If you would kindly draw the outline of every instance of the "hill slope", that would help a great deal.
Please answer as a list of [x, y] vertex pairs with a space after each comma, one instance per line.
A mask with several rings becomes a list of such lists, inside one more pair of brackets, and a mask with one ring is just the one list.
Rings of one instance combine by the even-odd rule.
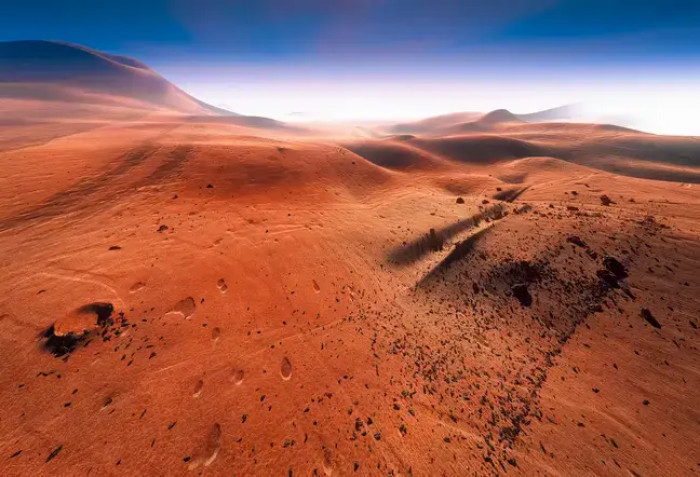
[[81, 96], [81, 101], [87, 103], [102, 103], [112, 97], [134, 102], [145, 108], [154, 108], [189, 114], [219, 115], [232, 113], [202, 102], [184, 92], [143, 63], [132, 58], [108, 54], [78, 45], [51, 41], [32, 40], [24, 41], [0, 42], [0, 98], [23, 100], [75, 101], [76, 93]]

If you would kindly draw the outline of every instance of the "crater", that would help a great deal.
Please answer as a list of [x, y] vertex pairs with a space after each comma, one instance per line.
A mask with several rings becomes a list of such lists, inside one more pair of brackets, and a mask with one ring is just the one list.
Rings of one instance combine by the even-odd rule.
[[281, 375], [284, 380], [288, 380], [291, 379], [292, 373], [292, 365], [290, 361], [286, 356], [282, 361], [281, 368]]
[[97, 329], [104, 328], [114, 322], [111, 318], [114, 308], [111, 303], [101, 302], [95, 302], [83, 306], [66, 315], [47, 328], [41, 335], [45, 340], [42, 348], [57, 357], [62, 357], [71, 354], [79, 344], [83, 343], [87, 344], [89, 336]]
[[193, 392], [193, 397], [196, 398], [200, 397], [203, 391], [203, 388], [204, 384], [203, 380], [198, 380], [195, 384]]
[[130, 289], [130, 293], [135, 293], [145, 288], [146, 284], [140, 281], [133, 284]]
[[230, 377], [230, 381], [237, 385], [241, 385], [243, 383], [244, 377], [244, 371], [239, 369], [234, 369]]
[[172, 310], [169, 313], [182, 315], [185, 319], [189, 319], [194, 313], [196, 308], [196, 305], [193, 297], [188, 297], [176, 303]]
[[331, 449], [327, 447], [324, 447], [323, 452], [323, 471], [326, 476], [331, 476], [333, 472], [332, 459], [333, 461], [333, 454]]

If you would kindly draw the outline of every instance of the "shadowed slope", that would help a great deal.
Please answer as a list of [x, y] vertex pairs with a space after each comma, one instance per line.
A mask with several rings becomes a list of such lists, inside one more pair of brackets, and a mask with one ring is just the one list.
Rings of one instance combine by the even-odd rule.
[[440, 164], [459, 163], [475, 166], [495, 164], [513, 160], [534, 157], [547, 157], [585, 166], [634, 177], [683, 182], [700, 183], [700, 138], [688, 137], [658, 136], [611, 125], [576, 123], [540, 123], [534, 124], [507, 120], [513, 115], [503, 110], [492, 113], [477, 121], [460, 125], [454, 135], [404, 136], [374, 141], [366, 140], [346, 146], [351, 150], [379, 165], [391, 168], [437, 168]]

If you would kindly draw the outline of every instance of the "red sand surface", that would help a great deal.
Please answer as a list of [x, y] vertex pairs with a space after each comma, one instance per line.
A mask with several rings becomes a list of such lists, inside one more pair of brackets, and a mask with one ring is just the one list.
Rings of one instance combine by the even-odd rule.
[[[0, 409], [0, 467], [6, 476], [43, 475], [693, 475], [698, 472], [700, 421], [699, 285], [700, 245], [699, 139], [670, 138], [594, 125], [530, 124], [498, 116], [474, 126], [388, 136], [379, 128], [372, 138], [330, 137], [276, 125], [203, 119], [128, 106], [122, 110], [139, 117], [110, 116], [112, 104], [92, 105], [90, 111], [60, 110], [55, 103], [12, 99], [0, 104], [26, 120], [0, 124]], [[56, 107], [56, 118], [39, 121], [29, 111]]]

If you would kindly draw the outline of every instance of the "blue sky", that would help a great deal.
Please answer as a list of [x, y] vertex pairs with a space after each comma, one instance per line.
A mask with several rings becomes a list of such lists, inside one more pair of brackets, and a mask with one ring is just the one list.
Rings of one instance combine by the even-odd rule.
[[[402, 99], [402, 105], [395, 115], [422, 114], [505, 106], [514, 109], [554, 106], [556, 102], [584, 99], [615, 87], [641, 90], [667, 87], [693, 94], [691, 79], [700, 73], [700, 0], [261, 0], [253, 1], [231, 0], [25, 0], [3, 5], [0, 17], [0, 40], [51, 39], [67, 41], [138, 58], [202, 99], [243, 112], [278, 116], [300, 109], [319, 116], [331, 114], [337, 119], [364, 116], [389, 117]], [[405, 104], [412, 93], [420, 103], [413, 110]], [[382, 104], [382, 99], [391, 96], [394, 103]]]
[[271, 61], [276, 59], [366, 56], [391, 54], [405, 59], [432, 54], [456, 56], [482, 46], [490, 48], [515, 44], [566, 46], [572, 51], [599, 39], [598, 45], [588, 54], [606, 56], [606, 47], [613, 47], [617, 59], [635, 58], [642, 53], [651, 56], [671, 55], [697, 59], [700, 55], [697, 36], [700, 31], [700, 2], [693, 0], [405, 0], [138, 0], [24, 0], [3, 5], [0, 21], [0, 38], [4, 40], [21, 39], [56, 39], [84, 44], [97, 48], [136, 56], [178, 58], [177, 48], [187, 55], [238, 61]]

